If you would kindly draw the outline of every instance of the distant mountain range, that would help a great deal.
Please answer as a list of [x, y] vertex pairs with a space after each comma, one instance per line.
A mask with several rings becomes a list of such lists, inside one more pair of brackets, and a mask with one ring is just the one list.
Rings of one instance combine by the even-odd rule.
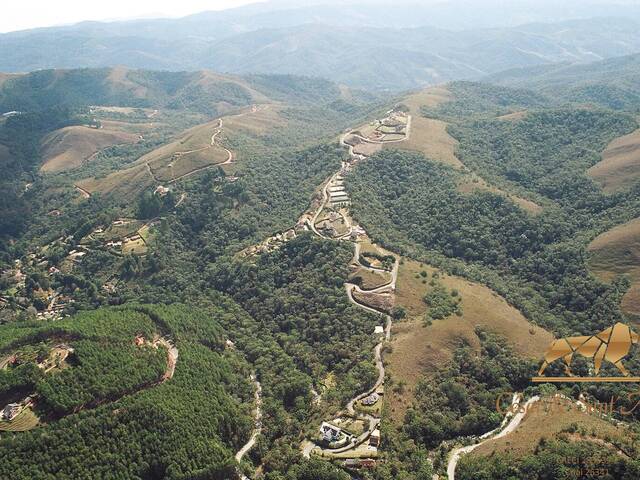
[[596, 103], [603, 106], [619, 110], [628, 110], [640, 113], [640, 54], [634, 54], [600, 61], [582, 65], [574, 65], [565, 63], [507, 70], [484, 78], [483, 81], [495, 84], [534, 90], [547, 96], [568, 102], [575, 102]]
[[[284, 2], [260, 4], [218, 12], [208, 12], [179, 19], [162, 19], [107, 23], [87, 22], [72, 26], [38, 29], [0, 35], [0, 72], [18, 72], [49, 68], [103, 67], [121, 65], [132, 68], [175, 71], [208, 69], [235, 74], [272, 73], [320, 76], [352, 86], [385, 90], [400, 90], [458, 79], [474, 79], [507, 69], [559, 62], [589, 62], [640, 51], [640, 8], [633, 6], [603, 7], [601, 3], [528, 1], [496, 2], [493, 9], [461, 0], [437, 5], [405, 4], [394, 5], [322, 4], [300, 7]], [[604, 14], [621, 16], [571, 20], [555, 23], [531, 23], [513, 27], [519, 21], [540, 21]]]

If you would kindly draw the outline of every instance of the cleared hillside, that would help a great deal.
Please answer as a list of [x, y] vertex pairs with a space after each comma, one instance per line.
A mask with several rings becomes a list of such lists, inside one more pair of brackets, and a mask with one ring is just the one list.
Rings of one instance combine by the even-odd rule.
[[43, 164], [40, 171], [51, 173], [70, 169], [80, 166], [98, 151], [111, 146], [134, 143], [140, 140], [139, 135], [104, 128], [98, 129], [85, 126], [70, 126], [53, 132], [46, 136], [42, 143]]
[[278, 107], [274, 105], [262, 105], [246, 109], [240, 113], [223, 117], [191, 128], [179, 134], [176, 139], [140, 157], [127, 167], [100, 178], [86, 178], [76, 184], [91, 193], [98, 192], [103, 194], [131, 196], [145, 189], [159, 184], [175, 182], [216, 165], [224, 165], [227, 169], [236, 159], [236, 153], [224, 146], [240, 137], [239, 141], [262, 142], [265, 135], [271, 134], [288, 123], [278, 113]]
[[588, 175], [596, 181], [603, 189], [606, 193], [612, 193], [623, 190], [630, 187], [640, 179], [640, 130], [637, 130], [632, 133], [616, 139], [609, 144], [602, 155], [602, 160], [587, 171]]
[[148, 165], [155, 178], [161, 181], [168, 181], [197, 169], [225, 162], [228, 158], [227, 151], [215, 143], [215, 136], [219, 131], [219, 120], [192, 128], [188, 130], [177, 140], [161, 147], [141, 157], [136, 163], [143, 163]]
[[[427, 377], [450, 362], [457, 347], [463, 342], [479, 349], [479, 341], [475, 331], [475, 327], [484, 327], [505, 337], [516, 353], [525, 358], [538, 359], [553, 338], [552, 334], [539, 327], [533, 325], [515, 308], [511, 306], [501, 297], [485, 286], [459, 277], [445, 274], [435, 268], [405, 258], [400, 267], [397, 285], [396, 304], [405, 308], [408, 314], [407, 319], [395, 325], [391, 353], [387, 355], [390, 374], [396, 383], [401, 382], [404, 386], [401, 391], [394, 391], [388, 398], [392, 418], [400, 422], [413, 400], [417, 383], [426, 375]], [[428, 281], [436, 276], [438, 281], [449, 290], [457, 292], [461, 299], [462, 316], [453, 315], [446, 319], [433, 321], [431, 325], [426, 325], [424, 318], [429, 308], [422, 298], [433, 288]]]

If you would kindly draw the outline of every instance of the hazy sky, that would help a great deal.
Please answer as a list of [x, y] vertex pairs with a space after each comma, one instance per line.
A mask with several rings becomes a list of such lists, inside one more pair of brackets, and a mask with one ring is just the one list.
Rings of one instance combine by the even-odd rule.
[[147, 16], [182, 16], [207, 10], [219, 10], [256, 2], [258, 0], [22, 0], [12, 1], [4, 0], [0, 10], [0, 32], [5, 32], [37, 27], [73, 23], [85, 20], [94, 20], [117, 19]]

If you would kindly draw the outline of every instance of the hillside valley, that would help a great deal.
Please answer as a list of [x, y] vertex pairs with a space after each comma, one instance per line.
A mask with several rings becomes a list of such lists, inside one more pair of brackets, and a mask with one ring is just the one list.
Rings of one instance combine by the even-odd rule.
[[604, 19], [602, 3], [521, 2], [505, 5], [503, 18], [494, 15], [501, 2], [487, 2], [485, 11], [466, 3], [412, 5], [275, 2], [169, 19], [85, 23], [0, 34], [0, 68], [12, 73], [0, 74], [0, 458], [0, 479], [105, 478], [175, 480], [566, 480], [585, 477], [594, 464], [605, 480], [640, 478], [640, 410], [635, 408], [640, 367], [640, 152], [639, 13], [632, 3]]

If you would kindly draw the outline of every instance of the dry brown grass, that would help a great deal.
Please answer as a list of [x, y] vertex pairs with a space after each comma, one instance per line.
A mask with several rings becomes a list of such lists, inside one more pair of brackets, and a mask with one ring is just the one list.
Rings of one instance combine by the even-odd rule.
[[355, 146], [353, 150], [355, 154], [361, 154], [359, 155], [369, 156], [373, 155], [382, 149], [382, 144], [363, 143], [359, 143], [359, 144]]
[[154, 185], [154, 181], [144, 164], [139, 165], [123, 170], [115, 172], [103, 178], [90, 178], [79, 181], [77, 185], [91, 193], [100, 193], [106, 195], [120, 195], [126, 198], [130, 198], [139, 192]]
[[72, 126], [54, 131], [45, 138], [42, 144], [42, 152], [44, 160], [41, 171], [49, 173], [63, 171], [78, 167], [99, 151], [110, 146], [135, 143], [139, 140], [139, 136], [134, 134], [105, 128], [97, 129], [84, 126]]
[[416, 93], [412, 94], [405, 98], [402, 102], [410, 108], [411, 112], [419, 112], [420, 107], [424, 106], [430, 108], [434, 108], [452, 99], [453, 97], [450, 91], [445, 86], [433, 86]]
[[237, 133], [252, 135], [256, 136], [264, 134], [271, 130], [285, 126], [287, 122], [279, 113], [280, 107], [271, 103], [270, 105], [261, 105], [254, 109], [246, 111], [237, 115], [231, 115], [223, 118], [224, 135], [228, 137], [232, 136]]
[[420, 152], [430, 159], [444, 163], [459, 169], [465, 167], [455, 155], [455, 151], [458, 142], [446, 132], [448, 124], [440, 120], [424, 118], [420, 111], [422, 106], [434, 107], [451, 99], [451, 93], [443, 87], [433, 87], [407, 97], [401, 102], [409, 107], [411, 117], [411, 130], [409, 139], [400, 143], [389, 145], [384, 148], [398, 148]]
[[0, 421], [0, 431], [6, 431], [19, 432], [31, 430], [39, 424], [39, 419], [30, 407], [27, 407], [10, 422], [4, 421]]
[[119, 66], [111, 69], [110, 73], [105, 82], [115, 89], [125, 89], [132, 93], [135, 97], [144, 98], [147, 96], [148, 90], [145, 86], [139, 84], [132, 81], [128, 78], [129, 68]]
[[4, 73], [0, 73], [0, 87], [9, 79], [18, 77], [22, 74], [14, 74]]
[[[572, 408], [569, 400], [549, 399], [561, 403], [545, 411], [540, 402], [533, 405], [540, 405], [528, 411], [521, 423], [515, 431], [504, 437], [486, 442], [470, 454], [474, 456], [487, 456], [497, 453], [511, 453], [517, 458], [534, 452], [537, 445], [543, 437], [552, 438], [573, 424], [577, 424], [578, 428], [584, 428], [594, 440], [605, 438], [618, 439], [622, 440], [627, 433], [627, 429], [623, 427], [617, 427], [593, 414], [582, 412], [577, 408]], [[579, 439], [578, 435], [567, 435], [568, 439]]]
[[146, 243], [141, 238], [136, 240], [131, 240], [123, 243], [122, 248], [122, 253], [126, 254], [141, 255], [146, 254], [148, 249]]
[[[212, 87], [217, 89], [219, 83], [233, 83], [240, 86], [249, 92], [254, 103], [266, 103], [270, 101], [269, 98], [260, 92], [254, 89], [245, 81], [242, 78], [238, 77], [221, 74], [207, 70], [199, 72], [199, 76], [194, 83], [205, 90]], [[238, 108], [229, 104], [230, 109]], [[225, 111], [224, 106], [220, 105], [223, 109], [219, 111]]]
[[158, 122], [148, 122], [138, 123], [114, 120], [100, 120], [102, 127], [107, 130], [127, 132], [128, 133], [143, 134], [152, 129], [166, 125]]
[[633, 185], [640, 177], [640, 129], [639, 129], [630, 134], [616, 139], [609, 144], [602, 155], [602, 160], [587, 171], [588, 175], [592, 177], [602, 188], [607, 193], [611, 193], [626, 189]]
[[205, 150], [194, 152], [177, 157], [174, 159], [161, 159], [150, 163], [150, 167], [156, 178], [164, 182], [173, 180], [194, 171], [205, 167], [222, 163], [228, 159], [228, 155], [226, 151], [218, 147], [213, 147]]
[[150, 187], [156, 183], [147, 170], [146, 163], [159, 181], [166, 182], [203, 168], [225, 162], [228, 158], [228, 152], [218, 144], [224, 139], [240, 132], [256, 136], [266, 133], [271, 129], [284, 125], [285, 121], [278, 113], [278, 107], [274, 105], [262, 105], [246, 109], [244, 113], [223, 117], [222, 132], [216, 136], [215, 144], [211, 146], [211, 137], [218, 126], [218, 120], [199, 125], [183, 132], [178, 139], [155, 150], [141, 157], [130, 167], [98, 179], [93, 178], [81, 180], [78, 185], [91, 193], [96, 192], [109, 195], [120, 194], [129, 197], [142, 189]]
[[[439, 274], [439, 281], [450, 290], [456, 289], [462, 299], [462, 317], [454, 315], [446, 319], [433, 321], [430, 326], [425, 326], [424, 319], [427, 307], [422, 299], [430, 287], [428, 283], [436, 269], [405, 258], [399, 270], [396, 294], [396, 305], [401, 305], [408, 311], [407, 319], [395, 324], [393, 328], [392, 353], [385, 355], [389, 372], [395, 383], [404, 382], [404, 388], [401, 394], [387, 389], [387, 400], [391, 417], [396, 421], [401, 421], [406, 410], [412, 403], [416, 384], [424, 375], [437, 370], [451, 360], [454, 351], [462, 339], [474, 347], [479, 349], [479, 341], [474, 331], [476, 326], [483, 326], [505, 337], [509, 343], [520, 356], [531, 358], [539, 358], [554, 337], [543, 329], [532, 325], [518, 310], [511, 306], [501, 297], [485, 286], [454, 276]], [[423, 283], [422, 270], [428, 273], [427, 283]]]
[[146, 163], [155, 164], [164, 162], [169, 163], [175, 155], [179, 153], [186, 154], [186, 152], [192, 152], [203, 149], [210, 150], [219, 150], [225, 152], [217, 145], [211, 146], [211, 138], [218, 126], [218, 120], [206, 123], [196, 126], [183, 132], [177, 140], [162, 146], [146, 154], [136, 161], [136, 163]]
[[496, 187], [489, 184], [480, 177], [474, 174], [468, 174], [458, 185], [458, 191], [464, 194], [469, 194], [476, 190], [485, 191], [504, 196], [524, 210], [531, 214], [536, 215], [543, 211], [543, 207], [530, 200], [506, 192]]
[[620, 275], [627, 275], [632, 282], [632, 286], [622, 299], [622, 308], [624, 312], [630, 315], [636, 320], [640, 320], [640, 217], [610, 230], [595, 238], [587, 248], [590, 253], [589, 264], [591, 271], [601, 279], [608, 282]]

